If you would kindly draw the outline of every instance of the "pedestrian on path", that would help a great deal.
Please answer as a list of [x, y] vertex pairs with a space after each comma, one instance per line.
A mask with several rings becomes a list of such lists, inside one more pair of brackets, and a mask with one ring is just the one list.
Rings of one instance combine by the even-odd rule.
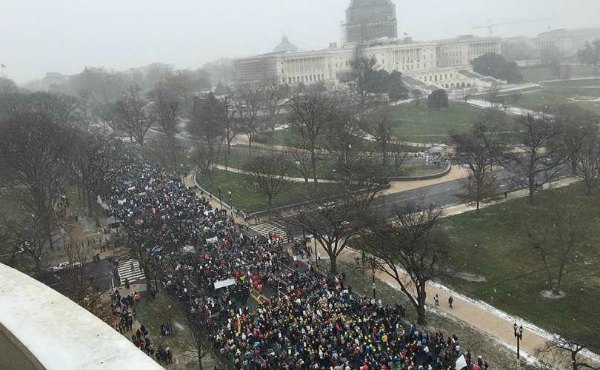
[[450, 309], [453, 309], [453, 302], [454, 300], [452, 296], [451, 295], [448, 299], [448, 301]]
[[436, 306], [439, 306], [439, 297], [437, 293], [434, 298], [434, 302]]

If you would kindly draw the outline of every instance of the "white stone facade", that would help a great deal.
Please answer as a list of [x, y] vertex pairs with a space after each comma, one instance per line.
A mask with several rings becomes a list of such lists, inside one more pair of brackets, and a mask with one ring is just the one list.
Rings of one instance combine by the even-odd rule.
[[[401, 43], [393, 41], [381, 42], [362, 48], [363, 55], [376, 58], [377, 63], [376, 68], [389, 72], [398, 71], [406, 75], [417, 79], [429, 85], [441, 87], [450, 86], [460, 80], [458, 71], [462, 69], [469, 69], [472, 59], [490, 52], [500, 53], [500, 38], [487, 38], [483, 39], [472, 37], [437, 42], [409, 43]], [[234, 60], [235, 78], [236, 83], [250, 82], [270, 78], [292, 85], [301, 84], [311, 84], [316, 82], [339, 83], [340, 75], [350, 70], [350, 63], [356, 50], [350, 47], [339, 48], [333, 47], [321, 51], [272, 53]]]

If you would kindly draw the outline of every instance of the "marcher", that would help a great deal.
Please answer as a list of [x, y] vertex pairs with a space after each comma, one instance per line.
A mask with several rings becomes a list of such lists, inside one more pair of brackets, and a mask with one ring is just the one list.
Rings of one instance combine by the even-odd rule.
[[[168, 252], [155, 252], [164, 271], [157, 271], [157, 285], [186, 304], [191, 314], [212, 329], [213, 346], [232, 367], [243, 370], [264, 368], [307, 369], [427, 369], [433, 364], [440, 368], [451, 368], [461, 353], [459, 338], [425, 330], [417, 325], [404, 326], [404, 308], [398, 305], [390, 306], [355, 293], [342, 276], [326, 276], [288, 254], [280, 237], [274, 235], [270, 238], [244, 235], [241, 227], [223, 211], [212, 209], [209, 202], [184, 186], [180, 179], [168, 176], [153, 165], [124, 165], [122, 177], [113, 188], [114, 195], [109, 199], [111, 216], [121, 221], [131, 240], [157, 247], [168, 246]], [[114, 311], [121, 319], [121, 328], [131, 329], [139, 296], [138, 291], [123, 298], [116, 289], [113, 298]], [[132, 337], [133, 342], [162, 363], [172, 362], [171, 348], [158, 347], [154, 352], [147, 328], [141, 325]], [[261, 296], [259, 306], [251, 309], [246, 305], [251, 290], [255, 294], [277, 292], [274, 296]], [[214, 290], [214, 283], [233, 278], [236, 283], [227, 290]], [[162, 323], [161, 335], [171, 335], [170, 323]], [[183, 252], [184, 246], [191, 246], [191, 251]], [[439, 298], [436, 294], [435, 301], [439, 306]], [[317, 252], [317, 263], [322, 258]]]

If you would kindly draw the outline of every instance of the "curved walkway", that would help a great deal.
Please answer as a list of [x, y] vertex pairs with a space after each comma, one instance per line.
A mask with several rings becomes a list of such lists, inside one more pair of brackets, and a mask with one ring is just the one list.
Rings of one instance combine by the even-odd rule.
[[[429, 282], [427, 288], [427, 300], [428, 310], [463, 322], [470, 326], [491, 336], [501, 345], [516, 352], [516, 344], [512, 327], [515, 322], [524, 327], [523, 341], [521, 343], [521, 354], [528, 362], [538, 366], [547, 365], [550, 360], [553, 369], [569, 368], [570, 359], [565, 352], [564, 361], [559, 364], [555, 363], [556, 360], [542, 357], [538, 353], [549, 341], [553, 339], [556, 335], [518, 317], [509, 314], [490, 305], [485, 302], [465, 296], [437, 282]], [[354, 265], [359, 252], [351, 249], [345, 249], [337, 259], [350, 265]], [[443, 213], [444, 217], [471, 211], [475, 208], [464, 204], [446, 208]], [[376, 271], [375, 277], [394, 288], [399, 290], [399, 284], [388, 275], [380, 271]], [[581, 354], [596, 366], [600, 366], [600, 356], [585, 349]], [[553, 188], [557, 188], [569, 185], [579, 180], [571, 178], [566, 178], [548, 185]], [[523, 198], [528, 194], [526, 190], [519, 190], [509, 194], [507, 199]], [[447, 302], [451, 295], [454, 299], [453, 309], [448, 306]], [[434, 298], [437, 293], [441, 302], [439, 306], [435, 306]], [[481, 208], [506, 201], [504, 199], [494, 203], [482, 204]], [[325, 256], [326, 252], [319, 246], [321, 255]], [[403, 278], [408, 282], [409, 278], [406, 273]]]
[[[250, 172], [243, 170], [235, 168], [230, 167], [226, 167], [222, 165], [214, 165], [217, 169], [239, 174], [248, 175], [252, 175]], [[292, 177], [287, 176], [283, 176], [282, 179], [292, 182], [302, 183], [306, 182], [304, 178]], [[318, 183], [327, 183], [331, 184], [333, 183], [337, 183], [340, 181], [333, 180], [317, 179]], [[310, 182], [313, 179], [309, 179]]]

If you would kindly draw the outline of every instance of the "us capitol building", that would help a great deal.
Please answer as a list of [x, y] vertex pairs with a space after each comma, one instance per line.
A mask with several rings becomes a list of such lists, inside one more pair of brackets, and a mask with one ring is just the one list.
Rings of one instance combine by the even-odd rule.
[[410, 38], [398, 39], [396, 12], [395, 4], [390, 0], [352, 0], [346, 12], [346, 22], [343, 26], [344, 39], [341, 47], [332, 42], [327, 49], [315, 51], [300, 51], [285, 37], [272, 53], [234, 60], [235, 80], [237, 84], [262, 80], [268, 78], [292, 85], [301, 83], [310, 84], [321, 81], [328, 85], [334, 86], [340, 82], [340, 77], [350, 70], [350, 62], [358, 48], [365, 57], [374, 57], [377, 62], [376, 68], [390, 72], [397, 71], [401, 72], [406, 83], [424, 89], [441, 87], [450, 89], [464, 83], [485, 85], [490, 83], [473, 77], [470, 64], [472, 60], [487, 53], [493, 52], [501, 54], [501, 39], [497, 37], [478, 38], [470, 35], [432, 42], [413, 42]]

